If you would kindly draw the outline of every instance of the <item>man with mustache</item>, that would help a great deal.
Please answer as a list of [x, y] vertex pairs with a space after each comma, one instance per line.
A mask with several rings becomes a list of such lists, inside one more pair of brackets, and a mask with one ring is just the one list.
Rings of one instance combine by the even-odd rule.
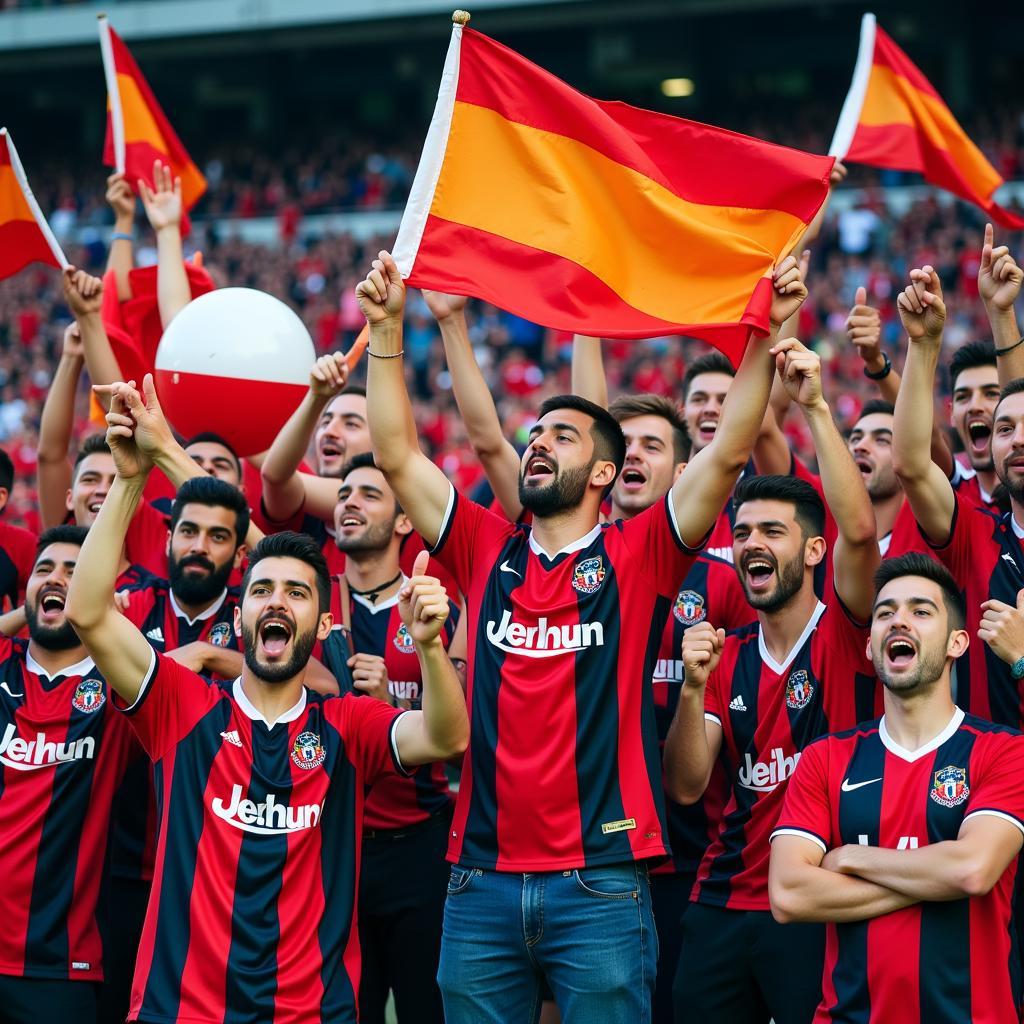
[[804, 752], [787, 788], [783, 809], [772, 836], [769, 886], [773, 913], [780, 922], [828, 922], [828, 953], [822, 980], [823, 998], [813, 1020], [899, 1021], [956, 1024], [966, 1021], [1019, 1021], [1019, 982], [1012, 977], [1011, 908], [1019, 852], [1024, 840], [1024, 738], [1017, 732], [965, 714], [952, 701], [952, 666], [968, 646], [963, 595], [948, 570], [923, 554], [913, 553], [883, 562], [875, 578], [878, 590], [871, 622], [870, 655], [883, 688], [884, 716], [811, 744]]
[[648, 667], [681, 582], [747, 460], [767, 404], [773, 367], [774, 335], [807, 294], [795, 258], [783, 260], [773, 276], [772, 341], [754, 339], [747, 348], [714, 441], [689, 463], [664, 498], [626, 522], [600, 523], [601, 503], [626, 459], [623, 431], [606, 409], [578, 396], [557, 396], [544, 402], [519, 467], [519, 502], [534, 514], [532, 527], [517, 526], [462, 497], [418, 447], [401, 359], [405, 289], [392, 256], [382, 251], [356, 292], [370, 327], [368, 381], [370, 429], [375, 458], [414, 526], [452, 572], [467, 601], [471, 661], [467, 693], [473, 726], [449, 841], [450, 878], [439, 977], [448, 1023], [530, 1018], [547, 981], [565, 1021], [648, 1021], [656, 963], [645, 861], [668, 852]]
[[105, 973], [96, 914], [114, 796], [135, 745], [129, 729], [112, 707], [106, 682], [69, 622], [65, 605], [86, 532], [85, 527], [57, 526], [41, 534], [24, 602], [30, 640], [0, 638], [0, 863], [4, 883], [0, 892], [0, 910], [4, 923], [0, 936], [0, 1017], [15, 1024], [70, 1020], [93, 1024], [97, 1018], [97, 991]]
[[898, 298], [899, 312], [910, 341], [895, 417], [894, 465], [924, 537], [966, 595], [968, 632], [985, 640], [985, 644], [972, 644], [957, 666], [957, 701], [971, 715], [1018, 728], [1021, 721], [1020, 681], [1024, 678], [1024, 647], [1019, 636], [1022, 624], [1017, 597], [1024, 584], [1024, 553], [1020, 541], [1024, 527], [1024, 378], [1005, 383], [994, 411], [991, 451], [996, 474], [1008, 493], [1012, 510], [1002, 517], [957, 493], [943, 472], [932, 463], [920, 441], [931, 430], [933, 390], [946, 313], [939, 278], [930, 266], [910, 272], [910, 283]]
[[140, 630], [112, 608], [115, 557], [152, 467], [168, 461], [175, 446], [148, 374], [144, 380], [145, 404], [130, 385], [113, 384], [108, 437], [119, 473], [82, 550], [81, 569], [69, 592], [68, 616], [101, 666], [158, 773], [161, 807], [155, 878], [133, 988], [130, 1020], [214, 1024], [229, 1018], [295, 1024], [355, 1019], [359, 955], [354, 906], [365, 788], [389, 772], [460, 755], [469, 727], [460, 683], [437, 638], [449, 611], [443, 588], [424, 574], [428, 557], [423, 553], [398, 599], [423, 672], [422, 711], [398, 711], [379, 701], [354, 698], [326, 699], [303, 685], [311, 650], [331, 632], [330, 583], [325, 562], [312, 539], [291, 532], [266, 538], [252, 551], [232, 627], [244, 647], [241, 675], [228, 687], [214, 686], [152, 649]]
[[707, 621], [686, 630], [683, 643], [684, 683], [665, 747], [664, 766], [668, 793], [680, 803], [692, 803], [702, 796], [720, 755], [728, 767], [731, 790], [714, 839], [703, 858], [683, 922], [682, 950], [674, 988], [676, 1021], [701, 1018], [721, 1024], [807, 1024], [819, 1000], [824, 930], [808, 925], [779, 928], [770, 915], [767, 880], [768, 842], [788, 780], [805, 745], [832, 729], [851, 725], [873, 711], [874, 679], [864, 654], [873, 593], [872, 576], [880, 559], [871, 504], [850, 453], [822, 396], [819, 358], [794, 340], [778, 356], [778, 373], [788, 393], [800, 407], [815, 443], [824, 494], [838, 526], [834, 557], [833, 593], [826, 605], [814, 593], [814, 569], [825, 558], [825, 504], [810, 483], [792, 476], [762, 476], [743, 480], [735, 490], [734, 564], [749, 603], [757, 610], [757, 622], [728, 635]]

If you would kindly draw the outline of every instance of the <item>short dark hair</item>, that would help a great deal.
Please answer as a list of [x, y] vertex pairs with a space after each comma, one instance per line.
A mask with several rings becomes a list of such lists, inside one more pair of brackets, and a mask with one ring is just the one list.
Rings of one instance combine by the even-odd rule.
[[876, 600], [882, 589], [889, 583], [898, 578], [913, 576], [925, 578], [935, 583], [942, 591], [951, 630], [966, 628], [966, 604], [964, 596], [948, 569], [934, 559], [920, 552], [910, 552], [899, 556], [883, 559], [875, 573], [874, 579]]
[[895, 408], [893, 404], [882, 399], [876, 398], [866, 402], [856, 418], [855, 422], [867, 416], [877, 414], [882, 414], [894, 416]]
[[574, 395], [556, 395], [548, 398], [542, 403], [538, 412], [538, 420], [551, 412], [560, 409], [571, 409], [591, 417], [594, 421], [590, 432], [594, 443], [595, 458], [614, 462], [616, 478], [621, 471], [625, 461], [626, 445], [624, 436], [620, 425], [607, 409], [580, 396]]
[[[373, 455], [371, 452], [363, 452], [354, 456], [344, 464], [338, 477], [342, 482], [352, 471], [362, 468], [372, 468], [382, 472], [377, 464]], [[403, 510], [397, 497], [392, 490], [392, 494], [394, 501], [396, 514], [400, 514]]]
[[216, 477], [204, 474], [186, 480], [179, 489], [172, 504], [170, 528], [173, 533], [181, 517], [185, 506], [189, 504], [199, 504], [211, 507], [223, 507], [235, 513], [236, 550], [244, 541], [250, 524], [250, 515], [247, 500], [241, 490]]
[[1002, 388], [996, 406], [997, 410], [999, 405], [1005, 399], [1019, 393], [1024, 392], [1024, 376], [1010, 381]]
[[333, 397], [339, 397], [345, 395], [354, 395], [361, 396], [365, 398], [367, 394], [365, 386], [358, 384], [349, 384], [337, 395]]
[[39, 536], [33, 561], [38, 561], [39, 557], [45, 548], [53, 544], [64, 543], [81, 547], [84, 542], [89, 528], [70, 524], [62, 524], [47, 529]]
[[746, 477], [737, 485], [734, 496], [734, 505], [737, 510], [746, 502], [758, 500], [773, 500], [789, 503], [794, 506], [796, 520], [800, 525], [805, 539], [816, 536], [825, 536], [825, 505], [820, 495], [807, 481], [791, 475], [764, 475]]
[[698, 357], [689, 364], [682, 380], [682, 392], [683, 400], [686, 401], [691, 384], [696, 376], [706, 373], [721, 373], [735, 378], [736, 369], [725, 355], [715, 349]]
[[958, 348], [951, 358], [948, 369], [951, 390], [955, 390], [957, 380], [960, 374], [966, 370], [982, 366], [997, 367], [997, 359], [993, 342], [986, 340], [974, 340], [966, 343]]
[[14, 481], [14, 467], [12, 459], [5, 450], [0, 449], [0, 487], [11, 491]]
[[233, 446], [224, 438], [220, 435], [214, 432], [206, 431], [198, 434], [189, 439], [183, 446], [185, 450], [192, 445], [198, 443], [215, 443], [225, 448], [231, 455], [236, 465], [237, 473], [241, 481], [243, 474], [243, 469], [241, 461]]
[[72, 482], [77, 478], [81, 462], [87, 457], [93, 454], [112, 454], [104, 434], [93, 434], [85, 437], [82, 441], [75, 457], [73, 465]]
[[318, 544], [309, 535], [288, 531], [264, 536], [249, 554], [249, 561], [242, 580], [241, 590], [243, 601], [255, 567], [259, 562], [268, 558], [280, 557], [293, 558], [305, 563], [314, 569], [316, 576], [316, 585], [319, 601], [319, 613], [323, 614], [330, 610], [331, 600], [331, 582], [326, 560]]
[[665, 420], [671, 426], [674, 458], [675, 463], [685, 462], [691, 455], [691, 442], [683, 415], [677, 404], [664, 396], [652, 394], [634, 394], [620, 396], [610, 403], [608, 411], [620, 425], [627, 420], [646, 415], [656, 416]]

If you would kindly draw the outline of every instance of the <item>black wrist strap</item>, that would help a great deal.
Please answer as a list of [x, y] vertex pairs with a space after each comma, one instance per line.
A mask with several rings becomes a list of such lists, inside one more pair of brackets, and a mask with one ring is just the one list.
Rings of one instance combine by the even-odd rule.
[[871, 372], [865, 367], [863, 371], [865, 377], [871, 380], [876, 381], [882, 380], [888, 376], [892, 370], [892, 363], [888, 353], [883, 353], [884, 363], [882, 369], [876, 372]]
[[995, 355], [998, 357], [1006, 354], [1014, 350], [1024, 344], [1024, 335], [1017, 342], [1003, 348], [995, 348]]

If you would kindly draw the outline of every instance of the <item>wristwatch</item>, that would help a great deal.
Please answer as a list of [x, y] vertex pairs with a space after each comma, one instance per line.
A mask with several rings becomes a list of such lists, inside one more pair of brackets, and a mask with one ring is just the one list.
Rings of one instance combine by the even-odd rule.
[[1011, 667], [1011, 674], [1014, 679], [1019, 680], [1024, 679], [1024, 655], [1015, 661]]
[[888, 354], [883, 352], [884, 365], [881, 370], [874, 372], [869, 371], [865, 365], [863, 370], [864, 376], [874, 381], [878, 381], [887, 377], [892, 370], [892, 363]]

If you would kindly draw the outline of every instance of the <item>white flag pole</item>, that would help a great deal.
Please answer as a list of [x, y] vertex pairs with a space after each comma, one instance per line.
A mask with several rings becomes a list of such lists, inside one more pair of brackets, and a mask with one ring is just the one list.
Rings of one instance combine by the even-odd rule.
[[828, 154], [842, 160], [847, 155], [860, 119], [872, 66], [875, 46], [876, 26], [875, 14], [865, 13], [862, 19], [859, 49], [850, 89], [845, 100]]
[[30, 187], [12, 138], [5, 126], [0, 131], [0, 135], [6, 143], [13, 173], [36, 223], [62, 270], [70, 265], [66, 258], [60, 245], [47, 222]]
[[109, 102], [115, 162], [115, 168], [120, 174], [125, 172], [125, 144], [123, 114], [108, 20], [105, 14], [98, 14], [98, 26], [100, 45]]

